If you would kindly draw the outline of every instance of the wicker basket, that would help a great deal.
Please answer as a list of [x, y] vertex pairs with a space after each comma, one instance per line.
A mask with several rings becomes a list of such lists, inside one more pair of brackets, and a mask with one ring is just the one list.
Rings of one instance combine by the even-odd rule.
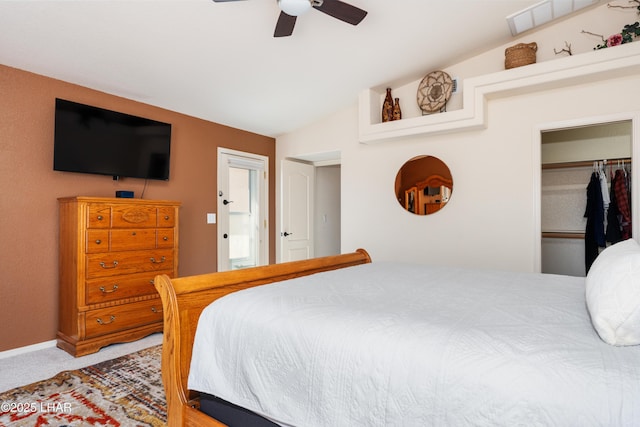
[[533, 42], [531, 43], [520, 43], [505, 49], [505, 69], [509, 69], [531, 64], [536, 62], [537, 43]]

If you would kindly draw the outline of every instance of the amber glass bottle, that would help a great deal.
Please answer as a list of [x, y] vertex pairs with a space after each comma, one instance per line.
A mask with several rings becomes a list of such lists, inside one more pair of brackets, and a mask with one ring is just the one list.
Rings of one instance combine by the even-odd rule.
[[387, 122], [393, 120], [393, 106], [394, 108], [393, 99], [391, 93], [391, 88], [386, 88], [386, 94], [382, 109], [382, 122]]
[[399, 120], [402, 118], [402, 114], [399, 102], [399, 98], [395, 98], [395, 102], [393, 106], [392, 115], [392, 120]]

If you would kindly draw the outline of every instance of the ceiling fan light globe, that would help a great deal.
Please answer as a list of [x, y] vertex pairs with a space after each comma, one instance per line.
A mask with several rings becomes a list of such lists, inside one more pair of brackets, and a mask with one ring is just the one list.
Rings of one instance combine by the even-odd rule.
[[282, 11], [287, 14], [291, 16], [299, 16], [309, 10], [312, 6], [310, 0], [278, 0], [279, 6]]

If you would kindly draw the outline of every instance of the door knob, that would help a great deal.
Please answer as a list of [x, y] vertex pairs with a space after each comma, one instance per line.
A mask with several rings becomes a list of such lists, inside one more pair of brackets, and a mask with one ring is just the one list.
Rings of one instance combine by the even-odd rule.
[[229, 201], [225, 199], [224, 198], [223, 203], [225, 205], [229, 205], [227, 204], [233, 203], [233, 201]]
[[285, 238], [286, 237], [293, 234], [294, 233], [289, 233], [285, 231], [283, 234]]

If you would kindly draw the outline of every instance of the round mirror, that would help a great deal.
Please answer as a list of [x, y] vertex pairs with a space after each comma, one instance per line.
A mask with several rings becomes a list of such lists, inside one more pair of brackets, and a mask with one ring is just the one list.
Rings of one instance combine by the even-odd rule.
[[416, 215], [425, 215], [437, 212], [444, 207], [450, 199], [453, 187], [453, 180], [449, 169], [445, 163], [433, 156], [418, 156], [409, 160], [401, 167], [396, 176], [395, 189], [396, 198], [403, 208]]

